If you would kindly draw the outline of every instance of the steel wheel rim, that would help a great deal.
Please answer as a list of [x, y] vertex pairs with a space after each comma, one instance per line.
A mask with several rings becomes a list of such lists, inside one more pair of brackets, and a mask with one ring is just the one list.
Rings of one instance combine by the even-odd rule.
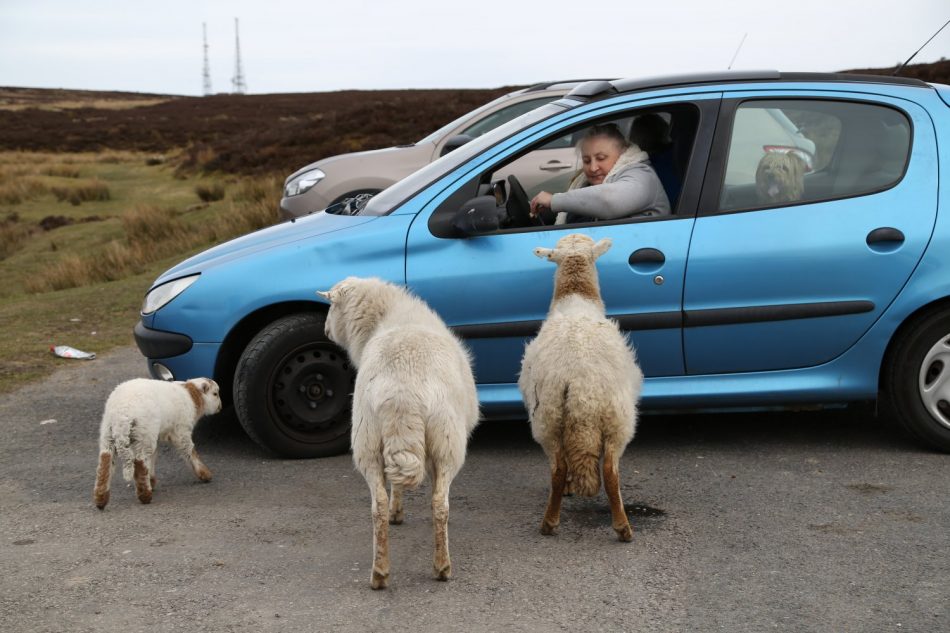
[[[268, 408], [280, 431], [296, 441], [313, 444], [327, 443], [349, 433], [349, 409], [354, 377], [346, 356], [330, 343], [307, 343], [296, 348], [282, 357], [267, 381], [267, 396]], [[340, 420], [341, 416], [346, 416], [346, 421]]]
[[920, 368], [918, 380], [919, 393], [923, 404], [932, 417], [940, 424], [946, 428], [950, 428], [950, 336], [944, 336], [934, 344], [925, 356]]

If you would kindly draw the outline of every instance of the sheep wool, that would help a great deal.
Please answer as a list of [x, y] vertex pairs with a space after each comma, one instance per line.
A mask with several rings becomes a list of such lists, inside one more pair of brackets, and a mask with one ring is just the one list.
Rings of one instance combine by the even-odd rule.
[[588, 235], [572, 234], [559, 239], [555, 249], [535, 248], [535, 254], [557, 264], [553, 297], [548, 316], [535, 339], [526, 346], [518, 383], [528, 412], [533, 436], [548, 456], [552, 475], [551, 494], [541, 529], [543, 534], [554, 534], [559, 524], [561, 499], [568, 481], [576, 494], [595, 496], [600, 488], [601, 457], [605, 490], [610, 501], [614, 528], [622, 541], [632, 540], [632, 532], [623, 507], [619, 487], [619, 460], [635, 432], [638, 402], [643, 378], [634, 353], [614, 321], [607, 318], [600, 293], [595, 261], [610, 248], [609, 238], [595, 243]]
[[[375, 589], [385, 588], [389, 583], [388, 523], [399, 524], [403, 521], [402, 490], [419, 485], [427, 471], [432, 480], [432, 506], [435, 537], [434, 574], [439, 580], [446, 580], [452, 572], [448, 546], [449, 486], [464, 462], [468, 437], [480, 417], [469, 352], [428, 305], [405, 289], [380, 280], [350, 277], [336, 284], [330, 291], [317, 293], [331, 302], [325, 325], [328, 338], [345, 349], [358, 372], [354, 386], [351, 441], [354, 463], [366, 480], [371, 492], [374, 527], [374, 562], [370, 585]], [[387, 497], [386, 480], [390, 483], [391, 500]]]

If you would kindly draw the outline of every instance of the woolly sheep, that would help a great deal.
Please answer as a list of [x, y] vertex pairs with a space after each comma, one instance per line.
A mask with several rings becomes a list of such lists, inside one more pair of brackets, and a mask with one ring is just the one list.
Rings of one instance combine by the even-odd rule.
[[182, 457], [191, 467], [196, 477], [203, 482], [211, 481], [211, 472], [199, 457], [192, 441], [192, 431], [197, 421], [204, 416], [218, 413], [222, 408], [217, 382], [207, 378], [198, 378], [183, 382], [169, 382], [140, 378], [127, 381], [117, 386], [107, 399], [100, 427], [99, 460], [93, 497], [96, 507], [103, 510], [110, 499], [110, 485], [116, 456], [123, 460], [123, 476], [126, 481], [134, 481], [138, 500], [144, 504], [150, 503], [156, 481], [155, 474], [158, 441], [167, 441], [177, 448]]
[[529, 416], [533, 436], [548, 456], [552, 473], [550, 496], [541, 527], [542, 535], [555, 534], [559, 524], [562, 495], [569, 479], [574, 492], [587, 496], [595, 496], [600, 486], [599, 464], [602, 456], [604, 487], [610, 502], [613, 527], [621, 541], [632, 541], [632, 531], [622, 503], [619, 485], [619, 459], [634, 435], [642, 376], [633, 352], [615, 322], [606, 318], [594, 261], [610, 248], [611, 241], [605, 238], [596, 243], [587, 235], [573, 234], [560, 238], [555, 249], [535, 248], [535, 255], [557, 263], [553, 297], [548, 316], [535, 339], [526, 346], [519, 385]]
[[[449, 487], [465, 460], [467, 439], [480, 417], [469, 352], [425, 303], [403, 288], [375, 279], [346, 278], [322, 295], [331, 305], [326, 321], [326, 336], [346, 350], [357, 371], [353, 397], [352, 447], [355, 464], [366, 480], [371, 492], [374, 533], [374, 560], [370, 586], [377, 590], [388, 586], [390, 570], [387, 521], [397, 525], [403, 521], [402, 490], [417, 487], [427, 470], [432, 480], [432, 511], [435, 540], [434, 573], [439, 580], [447, 580], [451, 572], [448, 544]], [[386, 480], [391, 484], [391, 502], [387, 499]]]

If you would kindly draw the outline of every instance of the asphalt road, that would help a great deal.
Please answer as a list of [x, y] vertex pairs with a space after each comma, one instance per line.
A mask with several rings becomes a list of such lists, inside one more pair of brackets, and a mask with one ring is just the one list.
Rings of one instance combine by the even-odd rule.
[[99, 419], [106, 396], [121, 380], [146, 374], [137, 350], [126, 349], [90, 362], [77, 361], [49, 379], [0, 398], [0, 627], [4, 631], [468, 631], [950, 631], [950, 457], [920, 449], [896, 430], [862, 412], [646, 417], [621, 464], [622, 491], [635, 532], [632, 544], [618, 543], [611, 528], [606, 499], [566, 499], [559, 536], [543, 537], [538, 531], [547, 493], [547, 465], [524, 422], [482, 424], [472, 438], [468, 460], [452, 489], [450, 531], [454, 576], [447, 584], [430, 579], [432, 547], [427, 486], [407, 496], [407, 522], [391, 529], [392, 589], [375, 593], [369, 587], [372, 530], [368, 489], [346, 456], [310, 462], [268, 458], [228, 419], [207, 419], [196, 429], [195, 443], [215, 478], [201, 485], [169, 449], [162, 452], [153, 504], [142, 507], [116, 473], [110, 505], [101, 513], [91, 504]]

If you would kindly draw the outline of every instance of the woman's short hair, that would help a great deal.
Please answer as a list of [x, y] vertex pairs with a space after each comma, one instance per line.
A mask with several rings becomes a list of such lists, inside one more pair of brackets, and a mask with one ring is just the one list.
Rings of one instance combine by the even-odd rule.
[[577, 145], [579, 150], [581, 145], [586, 140], [597, 137], [606, 137], [617, 142], [622, 152], [626, 150], [630, 145], [629, 140], [625, 137], [615, 123], [605, 123], [591, 126], [585, 133]]

